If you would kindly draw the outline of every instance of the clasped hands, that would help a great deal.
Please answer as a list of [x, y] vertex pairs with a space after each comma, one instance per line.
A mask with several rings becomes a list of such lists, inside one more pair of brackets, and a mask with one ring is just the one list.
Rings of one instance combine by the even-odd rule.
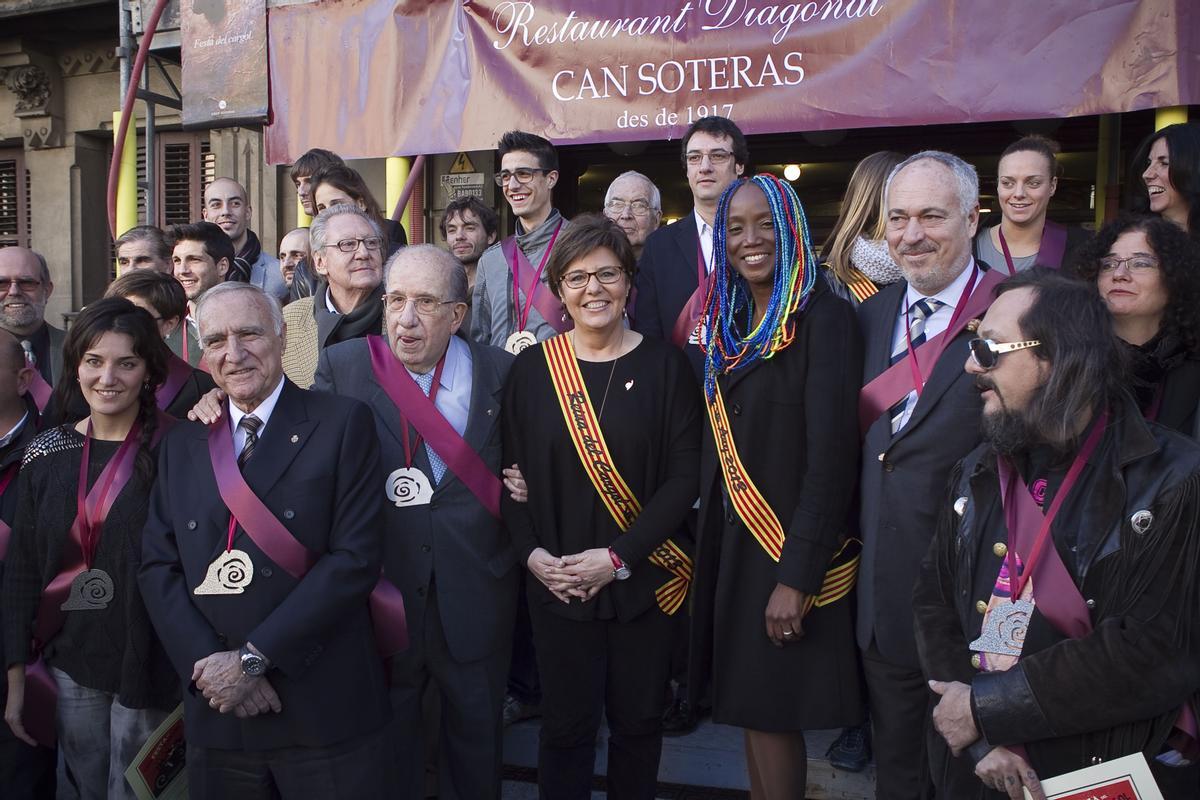
[[[964, 683], [929, 680], [929, 686], [940, 698], [932, 713], [934, 729], [944, 738], [955, 757], [981, 737], [971, 710], [971, 687]], [[1026, 760], [1006, 747], [996, 746], [975, 766], [975, 773], [984, 785], [1007, 795], [1010, 800], [1024, 800], [1026, 788], [1033, 800], [1046, 800], [1038, 776]]]
[[277, 694], [265, 676], [250, 677], [242, 672], [240, 655], [237, 650], [214, 653], [197, 661], [194, 666], [192, 680], [208, 701], [211, 708], [223, 714], [232, 712], [239, 718], [245, 718], [269, 712], [279, 712], [282, 707]]
[[527, 563], [528, 568], [555, 597], [565, 603], [570, 603], [572, 597], [586, 602], [591, 599], [606, 585], [614, 580], [612, 560], [606, 548], [589, 549], [576, 554], [555, 557], [544, 548], [539, 547], [530, 554]]

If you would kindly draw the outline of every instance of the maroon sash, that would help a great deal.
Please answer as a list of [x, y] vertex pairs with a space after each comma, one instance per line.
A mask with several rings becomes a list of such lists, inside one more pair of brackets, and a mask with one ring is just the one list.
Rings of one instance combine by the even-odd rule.
[[[1067, 473], [1049, 508], [1044, 514], [1017, 470], [1004, 458], [998, 459], [998, 473], [1009, 539], [1008, 557], [1012, 599], [1019, 598], [1025, 582], [1033, 578], [1034, 605], [1059, 633], [1073, 639], [1088, 635], [1093, 629], [1087, 604], [1053, 544], [1050, 528], [1063, 502], [1076, 482], [1084, 465], [1098, 446], [1107, 425], [1108, 414], [1104, 411], [1098, 418]], [[1176, 731], [1168, 740], [1171, 746], [1192, 758], [1196, 757], [1199, 726], [1191, 706], [1185, 702], [1175, 723]], [[1023, 574], [1017, 573], [1014, 552], [1020, 555], [1025, 567]]]
[[[192, 374], [192, 368], [188, 362], [171, 353], [168, 363], [168, 369], [166, 378], [156, 391], [156, 402], [159, 409], [164, 410], [175, 400], [183, 386]], [[184, 331], [185, 341], [187, 331]]]
[[698, 236], [697, 243], [697, 287], [682, 308], [673, 327], [671, 339], [675, 346], [681, 349], [686, 348], [692, 334], [698, 325], [703, 312], [707, 294], [714, 280], [715, 270], [712, 275], [708, 274], [701, 244]]
[[[996, 269], [985, 272], [960, 311], [956, 311], [950, 325], [944, 332], [926, 340], [915, 352], [919, 364], [922, 385], [928, 380], [939, 359], [933, 356], [939, 356], [944, 349], [942, 342], [950, 343], [967, 326], [970, 321], [985, 312], [994, 298], [994, 288], [1007, 277]], [[876, 419], [916, 388], [914, 370], [909, 362], [915, 353], [910, 352], [909, 357], [895, 363], [868, 383], [861, 391], [859, 401], [859, 413], [860, 433], [864, 436]]]
[[442, 459], [448, 467], [494, 517], [500, 518], [499, 506], [502, 486], [499, 479], [442, 415], [393, 355], [382, 336], [372, 335], [367, 337], [374, 377], [402, 416], [410, 421], [425, 441]]
[[[1042, 235], [1039, 244], [1039, 248], [1034, 264], [1055, 269], [1061, 268], [1064, 259], [1067, 239], [1067, 229], [1063, 226], [1047, 219], [1044, 223]], [[998, 236], [1009, 275], [1016, 273], [1015, 266], [1001, 227], [998, 231]]]
[[[539, 313], [556, 332], [561, 333], [571, 329], [573, 325], [570, 320], [564, 321], [557, 300], [547, 286], [540, 279], [562, 224], [561, 220], [549, 243], [536, 271], [517, 243], [515, 235], [505, 238], [501, 244], [502, 252], [510, 266], [512, 274], [515, 312], [517, 316], [515, 331], [525, 330], [530, 305], [537, 308]], [[533, 287], [529, 290], [523, 311], [520, 304], [520, 295], [526, 286]]]
[[33, 374], [28, 390], [34, 401], [39, 413], [43, 413], [52, 395], [52, 388], [44, 379], [36, 367], [32, 367]]
[[[319, 557], [297, 540], [254, 493], [243, 478], [234, 454], [228, 414], [224, 412], [209, 428], [208, 449], [220, 496], [245, 533], [266, 556], [297, 580], [301, 580]], [[368, 598], [377, 649], [385, 659], [407, 649], [408, 639], [403, 601], [399, 591], [381, 576]]]

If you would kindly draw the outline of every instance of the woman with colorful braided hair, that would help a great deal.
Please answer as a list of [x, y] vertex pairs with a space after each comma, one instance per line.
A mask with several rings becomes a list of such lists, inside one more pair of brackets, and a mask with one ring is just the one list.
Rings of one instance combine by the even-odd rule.
[[859, 451], [856, 412], [863, 353], [853, 310], [820, 280], [804, 212], [790, 185], [764, 173], [734, 184], [721, 197], [714, 227], [714, 281], [701, 322], [707, 350], [704, 391], [709, 423], [701, 459], [700, 509], [693, 619], [693, 693], [711, 681], [714, 721], [743, 727], [752, 798], [759, 800], [804, 797], [807, 759], [803, 730], [853, 726], [864, 719], [849, 596], [857, 566], [856, 541], [846, 538]]

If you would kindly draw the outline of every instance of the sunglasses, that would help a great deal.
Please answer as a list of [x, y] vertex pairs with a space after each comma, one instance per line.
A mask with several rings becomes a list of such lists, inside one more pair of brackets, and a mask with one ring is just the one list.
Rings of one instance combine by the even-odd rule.
[[1032, 348], [1041, 345], [1040, 340], [1034, 340], [1006, 343], [998, 343], [990, 339], [974, 338], [968, 342], [972, 359], [980, 369], [989, 370], [997, 365], [1000, 355], [1011, 352]]

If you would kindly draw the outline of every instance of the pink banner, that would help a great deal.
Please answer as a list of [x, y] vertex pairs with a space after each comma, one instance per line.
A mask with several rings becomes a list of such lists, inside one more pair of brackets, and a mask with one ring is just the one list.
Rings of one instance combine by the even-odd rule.
[[629, 0], [364, 0], [281, 5], [270, 9], [270, 75], [273, 123], [267, 128], [267, 160], [284, 164], [310, 147], [323, 147], [354, 158], [492, 149], [503, 131], [530, 130], [559, 143], [678, 138], [695, 118], [711, 114], [728, 115], [750, 134], [932, 123], [955, 123], [1098, 114], [1200, 102], [1200, 71], [1188, 55], [1200, 49], [1200, 8], [1191, 0], [1092, 0], [967, 3], [956, 0]]

